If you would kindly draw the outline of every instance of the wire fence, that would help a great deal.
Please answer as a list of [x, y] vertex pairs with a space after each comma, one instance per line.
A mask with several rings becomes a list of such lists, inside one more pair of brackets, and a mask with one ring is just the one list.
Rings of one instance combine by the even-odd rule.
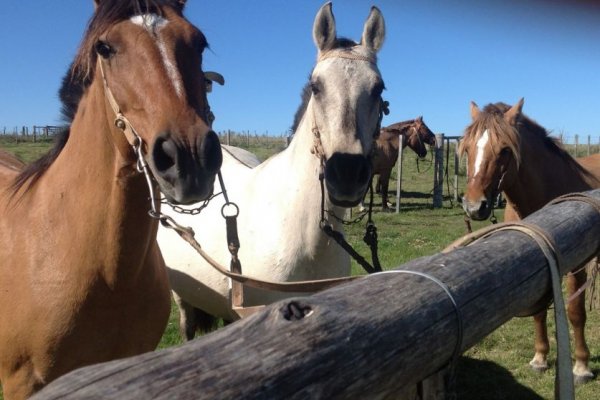
[[[277, 135], [273, 135], [266, 132], [262, 133], [247, 131], [224, 130], [217, 132], [220, 139], [221, 143], [249, 149], [258, 148], [274, 149], [272, 148], [283, 149], [288, 145], [292, 137], [288, 133], [284, 133]], [[4, 127], [0, 128], [0, 137], [3, 141], [28, 142], [49, 141], [64, 128], [60, 126], [46, 125], [34, 125], [32, 126], [24, 126]], [[564, 146], [567, 151], [575, 157], [580, 157], [593, 154], [600, 153], [600, 135], [569, 135], [560, 134], [554, 135]], [[452, 136], [452, 138], [460, 139], [460, 136]]]

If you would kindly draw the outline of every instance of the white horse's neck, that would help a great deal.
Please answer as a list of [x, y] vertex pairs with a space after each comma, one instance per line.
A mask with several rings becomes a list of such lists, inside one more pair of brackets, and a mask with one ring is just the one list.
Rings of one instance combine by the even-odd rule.
[[[272, 224], [271, 228], [279, 237], [278, 242], [286, 249], [280, 249], [284, 254], [279, 261], [284, 265], [302, 265], [302, 269], [308, 269], [307, 264], [314, 264], [314, 259], [327, 260], [340, 250], [336, 244], [330, 242], [320, 228], [321, 212], [321, 188], [319, 177], [321, 170], [321, 160], [311, 152], [315, 139], [311, 128], [313, 119], [311, 102], [307, 110], [288, 148], [255, 168], [251, 177], [246, 185], [247, 191], [253, 192], [251, 196], [255, 199], [253, 206], [264, 207], [264, 214], [270, 216], [262, 224]], [[325, 191], [325, 209], [331, 210], [341, 217], [346, 209], [332, 206]], [[342, 230], [342, 226], [339, 222], [330, 220], [336, 230]]]

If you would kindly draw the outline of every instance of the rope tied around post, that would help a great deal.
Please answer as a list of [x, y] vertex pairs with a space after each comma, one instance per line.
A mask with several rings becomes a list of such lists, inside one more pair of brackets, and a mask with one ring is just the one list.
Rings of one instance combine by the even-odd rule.
[[514, 222], [499, 223], [464, 236], [453, 243], [443, 250], [443, 254], [454, 250], [471, 245], [497, 232], [505, 230], [514, 230], [525, 234], [536, 242], [547, 260], [551, 280], [556, 326], [556, 336], [558, 351], [555, 382], [555, 398], [562, 400], [574, 400], [574, 385], [569, 338], [569, 332], [565, 304], [562, 297], [562, 291], [560, 271], [560, 266], [563, 262], [562, 257], [555, 243], [547, 233], [537, 226], [520, 221]]

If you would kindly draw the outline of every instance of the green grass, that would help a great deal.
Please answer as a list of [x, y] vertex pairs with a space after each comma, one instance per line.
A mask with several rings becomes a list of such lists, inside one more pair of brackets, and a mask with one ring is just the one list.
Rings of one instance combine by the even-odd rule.
[[[402, 200], [400, 214], [379, 212], [381, 205], [380, 196], [375, 197], [374, 221], [378, 229], [380, 259], [384, 268], [393, 268], [415, 258], [437, 253], [448, 244], [465, 233], [465, 225], [461, 208], [446, 195], [443, 208], [433, 209], [432, 204], [433, 170], [425, 163], [420, 163], [418, 169], [413, 154], [407, 151], [404, 163]], [[552, 399], [554, 388], [554, 367], [542, 374], [534, 373], [527, 364], [533, 355], [533, 322], [531, 318], [515, 318], [502, 326], [464, 354], [458, 367], [458, 398], [465, 400], [498, 399]], [[600, 374], [600, 317], [597, 309], [588, 314], [587, 337], [592, 356], [590, 366], [596, 375]], [[174, 304], [170, 319], [159, 349], [181, 344], [178, 329], [178, 314]], [[29, 143], [16, 146], [0, 142], [0, 146], [15, 152], [29, 162], [50, 145]], [[362, 241], [364, 222], [346, 228], [346, 237], [362, 255], [368, 256], [368, 249]], [[600, 398], [600, 378], [576, 389], [576, 399], [589, 400]], [[248, 149], [253, 152], [260, 147], [259, 158], [263, 159], [285, 146], [278, 142], [267, 147], [258, 143]], [[553, 321], [551, 317], [549, 328], [551, 344], [550, 363], [555, 360], [555, 350]], [[365, 273], [357, 264], [353, 262], [353, 274]], [[488, 225], [488, 221], [473, 223], [473, 229]], [[459, 187], [464, 186], [464, 177], [460, 177]], [[395, 181], [390, 181], [390, 190], [395, 188]], [[503, 213], [501, 209], [497, 216], [500, 221]], [[453, 171], [452, 161], [448, 170]], [[389, 201], [395, 201], [395, 197], [391, 197]], [[358, 214], [356, 208], [352, 215]]]

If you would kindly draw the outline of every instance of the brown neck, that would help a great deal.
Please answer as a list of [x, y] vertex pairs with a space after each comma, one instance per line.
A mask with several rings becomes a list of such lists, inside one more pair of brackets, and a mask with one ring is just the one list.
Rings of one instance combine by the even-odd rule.
[[114, 115], [105, 99], [102, 85], [96, 81], [89, 88], [81, 102], [76, 116], [72, 124], [70, 138], [60, 155], [40, 182], [37, 190], [52, 191], [56, 196], [41, 196], [53, 199], [46, 206], [49, 212], [64, 216], [64, 227], [81, 227], [79, 232], [61, 232], [68, 236], [76, 237], [83, 254], [94, 248], [93, 259], [86, 257], [86, 268], [101, 269], [100, 273], [109, 285], [114, 285], [138, 274], [156, 239], [157, 222], [149, 217], [147, 212], [150, 207], [148, 189], [143, 175], [137, 172], [131, 159], [124, 158], [122, 152], [128, 145], [125, 139], [113, 123]]
[[510, 183], [504, 190], [508, 201], [513, 204], [523, 218], [538, 210], [555, 198], [566, 193], [591, 189], [574, 159], [567, 158], [547, 148], [540, 138], [534, 138], [540, 143], [532, 143], [532, 141], [523, 142], [521, 146], [522, 161], [515, 181]]

